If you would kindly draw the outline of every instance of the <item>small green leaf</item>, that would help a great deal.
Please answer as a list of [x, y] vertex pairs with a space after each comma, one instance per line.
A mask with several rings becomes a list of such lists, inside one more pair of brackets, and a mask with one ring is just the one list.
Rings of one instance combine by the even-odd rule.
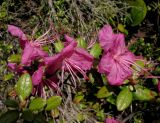
[[14, 76], [14, 74], [12, 73], [8, 73], [10, 74], [5, 74], [4, 77], [4, 79], [2, 80], [6, 81], [11, 80]]
[[136, 85], [135, 87], [136, 91], [134, 93], [133, 91], [133, 96], [134, 100], [147, 101], [149, 101], [155, 98], [156, 95], [157, 97], [157, 93], [153, 91], [152, 91], [149, 89], [139, 85]]
[[87, 43], [86, 42], [83, 38], [79, 37], [80, 38], [77, 38], [78, 43], [78, 47], [86, 49], [87, 47]]
[[21, 59], [21, 55], [19, 54], [12, 54], [10, 57], [9, 55], [8, 62], [15, 63], [20, 63]]
[[16, 108], [18, 107], [18, 103], [14, 100], [13, 100], [8, 99], [4, 101], [4, 103], [7, 107], [11, 107]]
[[54, 42], [55, 48], [56, 53], [57, 52], [62, 52], [60, 51], [64, 48], [64, 44], [59, 40], [55, 43]]
[[123, 111], [124, 110], [131, 104], [132, 100], [132, 94], [128, 88], [126, 88], [122, 90], [117, 97], [116, 104], [118, 112], [119, 111]]
[[97, 98], [104, 98], [109, 96], [111, 94], [107, 91], [109, 90], [105, 87], [107, 86], [102, 86], [104, 87], [101, 87], [97, 94], [96, 93]]
[[16, 91], [21, 101], [23, 101], [31, 94], [32, 90], [32, 81], [30, 75], [28, 73], [24, 73], [19, 79], [16, 85], [15, 86]]
[[79, 103], [82, 99], [83, 101], [84, 96], [83, 93], [80, 92], [76, 94], [73, 100], [74, 103]]
[[108, 102], [114, 105], [116, 105], [116, 97], [112, 95], [106, 98], [107, 103]]
[[41, 98], [36, 98], [32, 100], [29, 106], [29, 109], [33, 111], [39, 110], [43, 108], [46, 104], [46, 100], [45, 100]]
[[10, 110], [0, 116], [0, 123], [16, 123], [16, 121], [17, 121], [19, 116], [19, 112], [16, 110]]
[[47, 107], [44, 109], [48, 111], [56, 108], [61, 104], [62, 100], [63, 99], [59, 96], [54, 96], [50, 97], [47, 101]]
[[22, 117], [25, 121], [32, 122], [32, 121], [34, 117], [34, 116], [31, 111], [27, 109], [28, 110], [24, 110], [22, 113], [21, 119]]
[[101, 56], [102, 49], [100, 45], [98, 44], [100, 43], [95, 43], [92, 48], [91, 47], [90, 54], [95, 58], [99, 58], [100, 54]]

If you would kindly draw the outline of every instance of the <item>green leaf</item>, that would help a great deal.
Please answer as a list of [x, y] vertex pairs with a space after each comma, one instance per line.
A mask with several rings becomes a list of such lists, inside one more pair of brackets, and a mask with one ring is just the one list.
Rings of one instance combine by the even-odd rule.
[[134, 2], [133, 0], [131, 6], [133, 6], [131, 9], [131, 14], [130, 12], [131, 16], [131, 22], [132, 20], [131, 26], [135, 26], [140, 24], [144, 19], [146, 15], [147, 11], [147, 8], [145, 2], [142, 0], [135, 0]]
[[83, 101], [84, 96], [82, 92], [78, 92], [75, 96], [73, 100], [74, 103], [79, 103], [82, 99]]
[[64, 44], [59, 40], [55, 43], [54, 42], [55, 48], [56, 53], [57, 52], [62, 52], [60, 51], [64, 48]]
[[7, 107], [11, 107], [16, 108], [18, 107], [18, 103], [14, 100], [8, 99], [3, 102]]
[[97, 98], [104, 98], [109, 96], [111, 94], [107, 91], [109, 90], [105, 87], [107, 86], [104, 86], [100, 88], [96, 95]]
[[102, 49], [100, 45], [98, 44], [100, 43], [95, 43], [92, 48], [91, 47], [90, 54], [95, 58], [99, 58], [100, 54], [101, 56]]
[[16, 110], [10, 110], [0, 116], [0, 123], [16, 123], [16, 121], [17, 121], [19, 116], [19, 112]]
[[19, 54], [12, 54], [10, 57], [9, 55], [8, 62], [15, 63], [20, 63], [21, 59], [21, 55]]
[[8, 73], [10, 74], [5, 74], [3, 80], [6, 81], [11, 80], [14, 76], [14, 74], [12, 73]]
[[80, 38], [77, 38], [78, 43], [78, 47], [86, 49], [87, 47], [87, 43], [86, 42], [83, 38], [79, 37]]
[[45, 116], [40, 113], [34, 116], [34, 120], [31, 122], [36, 123], [49, 123], [45, 120], [47, 119], [44, 117]]
[[63, 99], [59, 96], [54, 96], [50, 97], [47, 101], [47, 107], [44, 109], [48, 111], [56, 108], [61, 104], [62, 100]]
[[39, 110], [43, 108], [46, 104], [46, 100], [45, 100], [41, 98], [36, 98], [32, 100], [29, 106], [29, 109], [35, 111], [35, 110]]
[[128, 88], [126, 88], [122, 90], [117, 97], [116, 104], [118, 112], [119, 111], [123, 111], [124, 110], [131, 104], [132, 100], [132, 94]]
[[31, 111], [27, 109], [28, 110], [24, 110], [21, 117], [23, 119], [26, 121], [31, 122], [34, 118], [34, 116]]
[[136, 91], [134, 93], [133, 91], [133, 96], [134, 100], [147, 101], [149, 101], [155, 98], [156, 95], [157, 97], [157, 93], [153, 91], [152, 91], [149, 89], [139, 85], [136, 85], [135, 87]]
[[107, 97], [106, 101], [114, 105], [116, 105], [116, 97], [112, 95], [108, 97]]
[[28, 73], [24, 73], [19, 79], [16, 85], [15, 86], [16, 91], [21, 101], [23, 101], [31, 94], [32, 90], [32, 81], [30, 75]]

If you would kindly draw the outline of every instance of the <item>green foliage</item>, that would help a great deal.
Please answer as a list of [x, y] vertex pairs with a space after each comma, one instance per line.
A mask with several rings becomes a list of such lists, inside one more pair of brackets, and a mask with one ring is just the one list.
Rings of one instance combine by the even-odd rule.
[[0, 123], [15, 123], [19, 117], [19, 112], [16, 110], [10, 110], [0, 116]]
[[46, 104], [46, 100], [42, 98], [36, 98], [32, 100], [31, 101], [29, 107], [29, 109], [33, 111], [37, 111], [43, 109], [43, 108]]
[[147, 101], [153, 100], [155, 97], [156, 95], [157, 97], [157, 93], [153, 91], [152, 91], [149, 89], [145, 87], [138, 85], [135, 86], [136, 91], [134, 92], [133, 93], [133, 98], [134, 100]]
[[4, 104], [8, 107], [18, 108], [18, 102], [14, 100], [8, 99], [4, 101]]
[[130, 88], [126, 88], [124, 89], [118, 94], [116, 102], [117, 109], [118, 111], [122, 111], [126, 109], [127, 107], [128, 109], [128, 107], [132, 102], [132, 92], [128, 89]]
[[31, 94], [32, 90], [32, 81], [30, 75], [28, 73], [24, 73], [19, 79], [15, 86], [16, 91], [19, 97], [20, 101], [23, 101]]
[[91, 47], [90, 54], [95, 58], [99, 58], [99, 57], [101, 54], [102, 50], [101, 46], [97, 43], [95, 43], [92, 48]]
[[130, 13], [130, 17], [131, 21], [130, 19], [131, 22], [131, 26], [137, 26], [138, 25], [143, 21], [145, 17], [147, 12], [147, 8], [145, 2], [142, 0], [137, 0], [133, 1], [130, 1], [130, 5], [132, 6]]
[[87, 42], [81, 37], [79, 37], [78, 39], [77, 37], [78, 47], [86, 49], [87, 47]]
[[47, 99], [46, 103], [47, 105], [45, 109], [45, 110], [49, 111], [56, 108], [61, 104], [62, 100], [63, 99], [59, 96], [54, 96], [50, 97], [49, 99]]

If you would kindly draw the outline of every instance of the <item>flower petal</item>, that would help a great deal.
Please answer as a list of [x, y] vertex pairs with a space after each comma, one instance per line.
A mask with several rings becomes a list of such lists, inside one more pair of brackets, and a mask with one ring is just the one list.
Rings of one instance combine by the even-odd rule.
[[59, 54], [55, 55], [51, 57], [45, 57], [44, 60], [46, 67], [47, 65], [46, 72], [49, 74], [54, 74], [57, 70], [61, 68], [63, 60], [62, 56], [60, 55], [62, 54]]
[[111, 50], [113, 50], [111, 51], [118, 55], [124, 53], [127, 49], [125, 45], [125, 39], [124, 34], [114, 34], [114, 44]]
[[76, 42], [72, 42], [67, 46], [59, 53], [58, 54], [51, 57], [48, 57], [44, 58], [44, 61], [47, 66], [47, 70], [46, 70], [48, 74], [52, 74], [59, 69], [61, 69], [62, 63], [64, 59], [71, 57], [71, 55], [72, 55], [77, 44]]
[[105, 123], [120, 123], [117, 119], [113, 118], [106, 118]]
[[118, 62], [114, 62], [114, 64], [112, 64], [112, 66], [111, 70], [109, 74], [107, 74], [107, 78], [110, 85], [122, 85], [124, 80], [128, 78], [126, 77], [129, 77], [132, 73], [131, 68], [130, 70], [129, 65], [119, 64]]
[[83, 70], [90, 70], [92, 66], [93, 60], [93, 56], [91, 55], [85, 50], [81, 48], [76, 48], [75, 51], [69, 59], [69, 60], [72, 64], [76, 65], [82, 69]]
[[8, 25], [8, 32], [12, 33], [10, 34], [17, 37], [20, 39], [20, 44], [23, 50], [25, 44], [27, 41], [27, 37], [26, 36], [21, 29], [13, 25]]
[[113, 58], [112, 53], [108, 52], [109, 53], [104, 53], [99, 63], [98, 68], [98, 72], [107, 74], [108, 73], [111, 71], [112, 66], [114, 63], [114, 62]]
[[42, 66], [38, 68], [38, 70], [33, 73], [32, 77], [32, 81], [33, 85], [39, 85], [40, 82], [41, 84], [44, 72], [44, 66]]
[[112, 30], [112, 27], [109, 25], [104, 25], [104, 26], [99, 32], [98, 36], [101, 47], [103, 48], [105, 52], [109, 50], [111, 47], [112, 49], [112, 47], [114, 43], [113, 40], [114, 42], [114, 34]]
[[48, 54], [42, 50], [41, 49], [40, 47], [33, 46], [29, 43], [27, 43], [26, 42], [25, 47], [23, 51], [22, 57], [21, 64], [26, 66], [30, 66], [32, 61], [33, 61], [38, 58], [43, 58], [48, 56]]

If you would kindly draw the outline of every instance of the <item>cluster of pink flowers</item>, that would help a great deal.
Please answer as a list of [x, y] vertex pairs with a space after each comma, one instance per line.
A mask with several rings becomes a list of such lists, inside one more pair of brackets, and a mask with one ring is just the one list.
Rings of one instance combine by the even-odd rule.
[[[60, 52], [55, 54], [51, 56], [40, 47], [44, 45], [43, 40], [29, 40], [22, 30], [17, 27], [12, 25], [8, 25], [8, 32], [15, 36], [19, 38], [21, 48], [23, 52], [22, 53], [21, 63], [18, 65], [15, 63], [9, 63], [8, 65], [12, 70], [17, 72], [21, 74], [26, 70], [32, 77], [32, 81], [36, 91], [39, 95], [43, 95], [43, 86], [46, 85], [56, 90], [58, 89], [58, 78], [56, 74], [58, 70], [62, 72], [60, 81], [64, 82], [63, 81], [64, 77], [64, 72], [69, 72], [72, 78], [75, 83], [78, 78], [77, 73], [82, 74], [83, 78], [87, 79], [86, 72], [91, 69], [94, 60], [93, 56], [89, 54], [87, 50], [77, 47], [77, 41], [73, 38], [67, 35], [64, 36], [65, 41], [64, 42], [64, 48]], [[136, 57], [133, 53], [129, 51], [125, 45], [125, 41], [124, 34], [118, 33], [120, 34], [115, 34], [112, 29], [110, 25], [105, 25], [99, 32], [98, 36], [99, 42], [104, 52], [98, 66], [98, 72], [106, 75], [109, 84], [112, 85], [118, 85], [118, 86], [123, 84], [124, 80], [131, 76], [133, 71], [131, 66], [135, 64]], [[36, 68], [32, 66], [34, 62], [38, 62], [38, 67]], [[31, 67], [31, 70], [26, 69], [29, 67]], [[52, 42], [54, 41], [49, 41]]]
[[[23, 52], [22, 53], [21, 63], [18, 65], [15, 63], [9, 63], [8, 66], [11, 70], [15, 71], [20, 74], [21, 74], [25, 71], [27, 71], [32, 77], [32, 82], [34, 86], [34, 92], [32, 93], [37, 93], [38, 95], [43, 96], [43, 90], [44, 85], [45, 85], [54, 89], [54, 90], [58, 90], [59, 81], [57, 75], [56, 77], [56, 73], [59, 69], [62, 73], [61, 77], [63, 82], [64, 72], [65, 71], [67, 71], [72, 75], [74, 82], [77, 76], [78, 77], [75, 72], [78, 72], [82, 74], [85, 79], [87, 78], [86, 73], [86, 71], [91, 69], [93, 61], [93, 56], [91, 56], [86, 50], [77, 47], [77, 42], [72, 38], [66, 35], [65, 36], [65, 43], [64, 41], [65, 46], [60, 52], [51, 56], [46, 52], [42, 50], [42, 42], [38, 40], [32, 41], [33, 40], [30, 41], [23, 32], [22, 30], [17, 27], [12, 25], [8, 25], [8, 32], [9, 32], [14, 36], [18, 37], [19, 39], [21, 48]], [[34, 62], [38, 62], [38, 68], [31, 67], [34, 64]], [[27, 68], [31, 68], [31, 70]]]

